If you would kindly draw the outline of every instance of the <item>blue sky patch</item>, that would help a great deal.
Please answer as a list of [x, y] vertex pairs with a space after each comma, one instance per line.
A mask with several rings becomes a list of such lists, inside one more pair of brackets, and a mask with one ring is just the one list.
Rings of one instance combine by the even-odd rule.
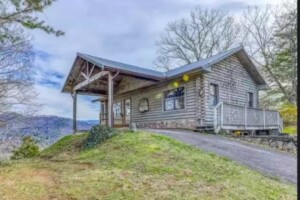
[[58, 88], [62, 87], [61, 86], [59, 82], [52, 81], [47, 79], [43, 79], [39, 81], [38, 80], [38, 84], [49, 87]]
[[43, 60], [48, 60], [53, 56], [47, 52], [40, 50], [34, 50], [35, 56]]

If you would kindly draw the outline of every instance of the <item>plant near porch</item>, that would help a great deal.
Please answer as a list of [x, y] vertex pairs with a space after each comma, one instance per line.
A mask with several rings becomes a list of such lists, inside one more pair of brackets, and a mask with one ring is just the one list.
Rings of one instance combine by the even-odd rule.
[[113, 136], [117, 135], [118, 132], [117, 129], [115, 129], [105, 125], [94, 125], [89, 132], [85, 142], [84, 147], [86, 149], [92, 148], [99, 144], [103, 143], [106, 140], [113, 137]]

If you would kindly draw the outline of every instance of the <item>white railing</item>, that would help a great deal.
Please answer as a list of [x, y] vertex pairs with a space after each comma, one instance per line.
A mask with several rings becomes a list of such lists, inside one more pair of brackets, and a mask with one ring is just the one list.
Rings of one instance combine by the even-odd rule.
[[252, 108], [244, 106], [234, 105], [222, 102], [221, 102], [214, 107], [214, 126], [215, 132], [219, 132], [221, 129], [228, 130], [264, 130], [277, 129], [282, 132], [283, 126], [283, 121], [278, 111], [262, 109]]

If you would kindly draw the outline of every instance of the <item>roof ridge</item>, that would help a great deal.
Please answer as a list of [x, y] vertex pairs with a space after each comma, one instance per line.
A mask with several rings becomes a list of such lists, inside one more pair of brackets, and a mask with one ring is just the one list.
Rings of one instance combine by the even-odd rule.
[[184, 65], [173, 69], [166, 72], [167, 74], [167, 76], [173, 76], [176, 74], [181, 72], [184, 73], [183, 71], [184, 71], [183, 69], [189, 68], [193, 69], [198, 67], [202, 67], [204, 68], [211, 65], [212, 62], [213, 64], [225, 58], [229, 55], [231, 55], [243, 49], [243, 46], [239, 45], [237, 46], [232, 48], [221, 52], [206, 58], [193, 62], [189, 64]]
[[80, 55], [88, 56], [104, 60], [104, 61], [113, 62], [125, 65], [127, 65], [138, 68], [145, 70], [149, 70], [154, 72], [163, 74], [165, 73], [157, 70], [156, 70], [148, 68], [142, 67], [135, 65], [130, 64], [122, 62], [109, 59], [101, 57], [91, 55], [79, 52], [77, 52], [77, 55], [81, 56]]

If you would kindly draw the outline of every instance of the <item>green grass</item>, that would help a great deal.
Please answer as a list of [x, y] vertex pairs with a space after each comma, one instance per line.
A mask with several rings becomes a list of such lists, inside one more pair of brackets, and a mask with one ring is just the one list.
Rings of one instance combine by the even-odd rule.
[[80, 145], [86, 135], [67, 136], [52, 146], [44, 150], [38, 158], [19, 161], [0, 167], [0, 196], [4, 199], [34, 200], [39, 199], [296, 199], [296, 186], [263, 176], [259, 173], [237, 164], [228, 159], [210, 153], [206, 153], [194, 147], [189, 146], [165, 136], [141, 132], [137, 133], [123, 133], [105, 142], [96, 148], [81, 151]]
[[283, 133], [287, 133], [291, 135], [296, 135], [297, 133], [297, 126], [286, 126], [288, 127], [284, 127], [283, 132]]

